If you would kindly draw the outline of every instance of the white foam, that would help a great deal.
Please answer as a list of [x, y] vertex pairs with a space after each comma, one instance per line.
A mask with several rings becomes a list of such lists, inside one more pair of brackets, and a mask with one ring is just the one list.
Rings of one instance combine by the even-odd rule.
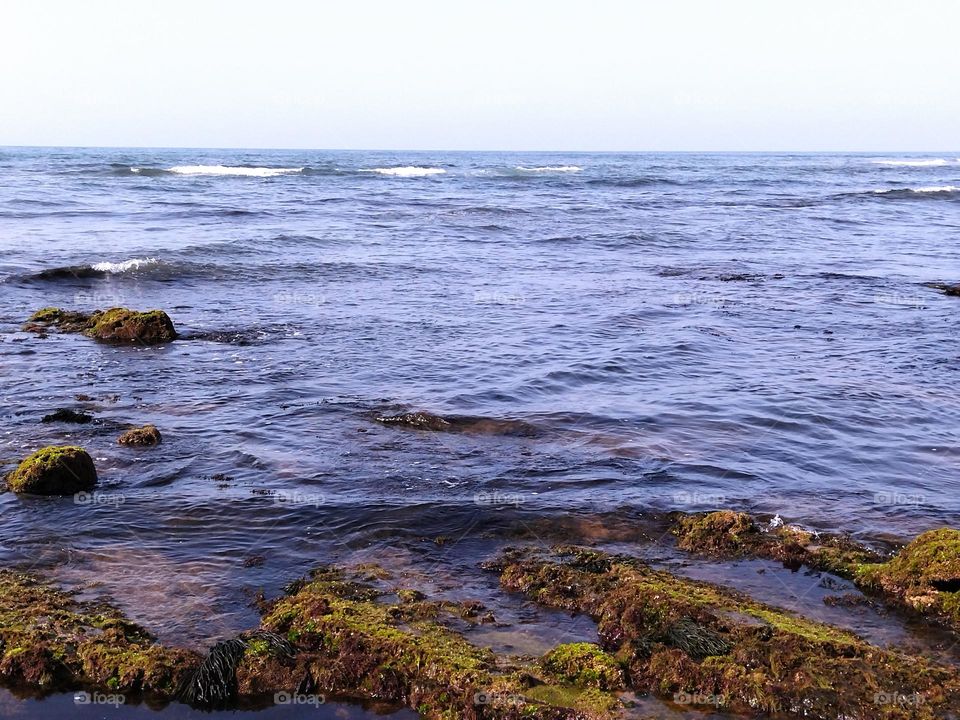
[[[188, 165], [169, 168], [169, 172], [177, 174], [188, 175], [242, 176], [257, 177], [271, 177], [301, 173], [304, 169], [303, 167], [297, 168], [246, 167], [237, 167], [218, 165]], [[134, 168], [133, 172], [138, 172], [139, 168]]]
[[912, 188], [898, 188], [873, 190], [873, 192], [879, 194], [898, 192], [929, 193], [947, 193], [960, 192], [960, 186], [944, 185], [946, 186], [931, 186]]
[[369, 172], [392, 176], [409, 177], [418, 177], [445, 174], [446, 170], [441, 168], [412, 166], [405, 166], [403, 167], [361, 169], [360, 172]]
[[876, 164], [891, 166], [918, 167], [942, 166], [947, 164], [947, 160], [939, 158], [937, 159], [922, 159], [900, 160], [874, 160], [873, 163]]
[[91, 265], [92, 269], [99, 272], [120, 273], [159, 263], [159, 260], [155, 258], [136, 258], [117, 263], [107, 262], [96, 263]]
[[566, 166], [547, 166], [535, 167], [517, 166], [515, 169], [519, 171], [532, 172], [579, 172], [583, 169], [579, 166], [570, 165]]

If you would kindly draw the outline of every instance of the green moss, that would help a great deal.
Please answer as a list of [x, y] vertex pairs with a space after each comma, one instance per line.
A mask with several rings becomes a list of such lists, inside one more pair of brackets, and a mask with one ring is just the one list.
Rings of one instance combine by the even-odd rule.
[[135, 691], [146, 690], [171, 694], [180, 678], [200, 660], [193, 652], [160, 647], [146, 631], [113, 611], [108, 614], [75, 601], [72, 596], [27, 575], [0, 570], [0, 647], [5, 649], [0, 664], [0, 682], [52, 690], [83, 686], [108, 690]]
[[[506, 662], [488, 649], [472, 645], [462, 636], [435, 621], [437, 604], [419, 600], [396, 607], [379, 602], [379, 591], [349, 580], [346, 574], [334, 569], [322, 569], [290, 595], [279, 600], [265, 613], [260, 631], [283, 635], [296, 645], [295, 660], [272, 659], [244, 660], [237, 669], [237, 685], [242, 695], [255, 695], [266, 692], [292, 691], [305, 676], [318, 691], [332, 695], [402, 703], [419, 711], [424, 718], [450, 718], [475, 717], [477, 703], [483, 704], [483, 718], [529, 717], [534, 719], [573, 718], [567, 711], [548, 704], [524, 700], [521, 675], [542, 674], [537, 664]], [[610, 681], [619, 668], [601, 662], [607, 657], [593, 645], [598, 654], [589, 655], [594, 664], [582, 673], [597, 683]]]
[[955, 627], [960, 628], [960, 531], [950, 528], [943, 528], [922, 533], [886, 563], [866, 563], [855, 566], [854, 575], [859, 585], [867, 589], [879, 592], [914, 610], [938, 617]]
[[723, 510], [702, 515], [680, 516], [673, 530], [678, 539], [678, 546], [682, 549], [697, 552], [714, 554], [718, 553], [731, 554], [740, 552], [757, 539], [758, 530], [749, 515], [728, 510]]
[[23, 460], [15, 470], [9, 474], [6, 480], [9, 489], [15, 492], [55, 495], [67, 495], [94, 488], [97, 481], [96, 471], [92, 460], [85, 450], [76, 446], [48, 446], [37, 451]]
[[748, 713], [779, 713], [796, 717], [835, 717], [838, 708], [855, 718], [901, 718], [900, 708], [875, 704], [875, 693], [896, 692], [921, 698], [916, 718], [935, 719], [960, 711], [960, 675], [954, 668], [938, 665], [927, 659], [873, 646], [851, 633], [765, 605], [740, 594], [713, 585], [676, 577], [632, 560], [607, 555], [609, 570], [602, 572], [579, 567], [585, 557], [596, 568], [595, 550], [586, 555], [563, 547], [563, 555], [543, 555], [534, 551], [508, 554], [499, 562], [502, 585], [548, 606], [586, 613], [596, 619], [602, 648], [626, 665], [628, 682], [636, 692], [654, 692], [668, 698], [679, 692], [704, 697], [727, 711]]
[[621, 688], [623, 684], [623, 673], [619, 663], [596, 644], [583, 642], [559, 645], [540, 659], [541, 667], [552, 676], [564, 683], [607, 690]]
[[58, 322], [64, 316], [64, 311], [56, 307], [46, 307], [37, 311], [30, 316], [29, 321], [33, 322], [52, 323]]

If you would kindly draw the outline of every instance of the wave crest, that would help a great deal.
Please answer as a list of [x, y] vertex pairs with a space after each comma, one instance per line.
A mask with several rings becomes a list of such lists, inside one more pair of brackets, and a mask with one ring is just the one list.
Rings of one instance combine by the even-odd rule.
[[540, 173], [561, 172], [569, 172], [571, 173], [583, 171], [581, 167], [573, 165], [565, 165], [563, 166], [540, 166], [534, 167], [520, 166], [516, 166], [516, 170], [523, 172], [536, 172]]
[[875, 164], [887, 166], [912, 167], [927, 167], [942, 166], [947, 164], [947, 160], [940, 158], [935, 159], [920, 159], [898, 160], [877, 160], [871, 161]]
[[442, 168], [415, 166], [404, 166], [402, 167], [376, 168], [364, 169], [360, 169], [359, 172], [372, 173], [391, 176], [408, 177], [419, 177], [444, 174], [448, 171]]

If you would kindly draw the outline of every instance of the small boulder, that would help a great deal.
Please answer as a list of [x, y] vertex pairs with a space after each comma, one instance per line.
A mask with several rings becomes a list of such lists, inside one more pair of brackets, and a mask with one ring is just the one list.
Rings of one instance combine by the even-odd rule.
[[135, 446], [151, 446], [159, 444], [163, 439], [158, 429], [153, 424], [148, 424], [141, 427], [128, 430], [119, 437], [117, 442], [122, 445]]
[[108, 310], [95, 312], [90, 317], [88, 328], [83, 332], [88, 336], [102, 341], [126, 343], [137, 343], [149, 345], [165, 343], [177, 339], [177, 333], [171, 320], [165, 312], [158, 310], [139, 312], [123, 308], [113, 308]]
[[98, 480], [94, 464], [89, 454], [80, 447], [72, 446], [48, 446], [34, 453], [21, 462], [19, 466], [7, 476], [6, 481], [9, 489], [14, 492], [41, 495], [71, 495], [78, 492], [93, 490]]

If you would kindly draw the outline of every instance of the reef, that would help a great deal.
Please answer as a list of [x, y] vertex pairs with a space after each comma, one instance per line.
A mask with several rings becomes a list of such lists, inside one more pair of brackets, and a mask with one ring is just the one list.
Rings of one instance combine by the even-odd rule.
[[53, 327], [67, 333], [80, 333], [100, 341], [118, 343], [132, 343], [150, 345], [165, 343], [174, 340], [179, 336], [169, 316], [161, 310], [141, 312], [119, 307], [87, 313], [63, 310], [59, 308], [49, 307], [38, 311], [31, 316], [23, 329], [28, 331], [43, 332]]
[[442, 416], [422, 411], [391, 415], [377, 415], [376, 421], [385, 425], [428, 431], [488, 435], [523, 436], [535, 436], [539, 434], [536, 427], [524, 421], [470, 416]]
[[71, 595], [47, 585], [28, 575], [0, 569], [0, 682], [7, 686], [48, 692], [82, 688], [121, 692], [152, 693], [165, 697], [173, 693], [178, 685], [200, 662], [199, 656], [186, 650], [165, 648], [157, 644], [149, 633], [107, 606], [79, 603]]
[[715, 707], [728, 712], [783, 717], [861, 720], [912, 718], [933, 720], [960, 712], [960, 676], [956, 668], [872, 645], [854, 634], [753, 601], [744, 595], [707, 583], [681, 578], [653, 569], [635, 559], [567, 546], [545, 553], [534, 550], [511, 550], [487, 566], [500, 572], [501, 585], [543, 605], [587, 614], [597, 621], [601, 647], [623, 666], [628, 686], [633, 690]]
[[955, 630], [960, 630], [960, 531], [948, 527], [923, 533], [891, 558], [861, 545], [846, 536], [824, 535], [784, 523], [762, 526], [745, 513], [724, 510], [703, 514], [674, 516], [673, 532], [677, 537], [677, 548], [714, 557], [761, 557], [776, 560], [793, 569], [803, 566], [832, 573], [852, 581], [866, 594], [881, 598], [885, 603], [918, 614]]
[[117, 442], [122, 445], [133, 446], [153, 446], [159, 444], [162, 440], [161, 432], [152, 424], [147, 424], [141, 427], [130, 429], [119, 436]]
[[92, 458], [85, 450], [76, 446], [48, 446], [37, 451], [22, 461], [6, 478], [7, 487], [13, 492], [41, 495], [71, 495], [78, 492], [91, 490], [96, 486], [98, 478]]

